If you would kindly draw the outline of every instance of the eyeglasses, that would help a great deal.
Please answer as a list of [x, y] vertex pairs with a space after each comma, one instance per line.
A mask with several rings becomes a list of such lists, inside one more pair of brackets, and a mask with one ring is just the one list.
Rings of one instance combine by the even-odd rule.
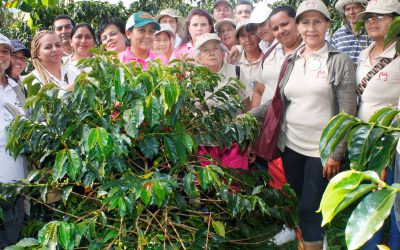
[[367, 24], [367, 22], [371, 22], [373, 20], [375, 22], [381, 22], [387, 17], [392, 17], [392, 15], [384, 14], [367, 14], [366, 16], [365, 14], [364, 20]]

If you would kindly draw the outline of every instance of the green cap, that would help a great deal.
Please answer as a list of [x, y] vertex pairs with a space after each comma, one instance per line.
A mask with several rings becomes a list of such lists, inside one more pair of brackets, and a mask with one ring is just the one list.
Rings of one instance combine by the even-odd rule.
[[137, 28], [142, 27], [146, 25], [151, 23], [154, 27], [156, 30], [160, 30], [160, 26], [154, 19], [151, 15], [145, 12], [138, 12], [133, 14], [128, 18], [125, 29], [127, 30], [129, 30], [132, 28]]

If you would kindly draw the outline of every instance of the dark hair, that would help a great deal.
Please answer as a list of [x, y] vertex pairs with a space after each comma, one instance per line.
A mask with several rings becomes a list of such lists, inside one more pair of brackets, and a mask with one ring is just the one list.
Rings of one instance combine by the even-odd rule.
[[75, 26], [74, 27], [71, 32], [71, 40], [72, 38], [79, 28], [84, 28], [84, 27], [88, 29], [89, 30], [96, 45], [97, 45], [97, 43], [95, 33], [93, 29], [89, 24], [85, 23], [81, 23]]
[[280, 6], [273, 9], [269, 16], [269, 19], [273, 16], [279, 13], [280, 12], [284, 12], [290, 17], [295, 19], [296, 15], [296, 12], [292, 7], [284, 5], [285, 6]]
[[179, 46], [181, 46], [187, 43], [192, 39], [189, 32], [189, 27], [191, 19], [194, 15], [197, 15], [206, 17], [210, 26], [211, 26], [211, 30], [210, 33], [215, 33], [212, 16], [205, 10], [196, 8], [192, 10], [188, 15], [185, 22], [185, 28], [183, 37]]
[[52, 25], [53, 31], [54, 29], [54, 25], [57, 20], [66, 19], [67, 19], [71, 22], [72, 26], [75, 26], [75, 23], [73, 19], [69, 16], [65, 14], [60, 14], [62, 15], [57, 15], [54, 19]]
[[236, 6], [236, 7], [240, 5], [250, 5], [252, 10], [254, 10], [254, 7], [252, 2], [247, 0], [239, 0]]
[[125, 25], [121, 22], [118, 20], [114, 18], [109, 18], [111, 19], [104, 19], [100, 24], [99, 30], [98, 33], [98, 39], [101, 44], [101, 36], [104, 31], [107, 27], [111, 25], [115, 25], [121, 33], [125, 35]]

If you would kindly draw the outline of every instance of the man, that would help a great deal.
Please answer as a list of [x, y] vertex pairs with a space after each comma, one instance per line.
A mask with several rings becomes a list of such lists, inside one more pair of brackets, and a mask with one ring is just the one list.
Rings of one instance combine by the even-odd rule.
[[223, 44], [230, 50], [233, 46], [238, 44], [238, 42], [235, 36], [236, 30], [236, 23], [233, 19], [227, 18], [225, 18], [215, 24], [215, 28], [218, 34], [218, 35], [221, 39]]
[[364, 5], [368, 4], [368, 0], [340, 0], [336, 3], [335, 7], [343, 16], [345, 20], [345, 25], [337, 30], [333, 35], [331, 41], [332, 45], [343, 52], [350, 56], [352, 60], [355, 64], [357, 63], [359, 54], [368, 46], [368, 40], [367, 35], [356, 31], [356, 16], [364, 10]]
[[254, 9], [253, 5], [250, 1], [246, 0], [240, 0], [237, 5], [235, 9], [235, 18], [236, 22], [238, 22], [249, 19]]
[[70, 16], [63, 14], [61, 15], [56, 16], [53, 22], [52, 27], [55, 33], [59, 36], [61, 40], [64, 53], [65, 56], [70, 55], [73, 51], [71, 44], [71, 32], [73, 28], [75, 25], [75, 23]]
[[217, 22], [225, 18], [233, 18], [233, 11], [231, 3], [227, 0], [217, 0], [213, 5], [213, 17], [215, 20]]

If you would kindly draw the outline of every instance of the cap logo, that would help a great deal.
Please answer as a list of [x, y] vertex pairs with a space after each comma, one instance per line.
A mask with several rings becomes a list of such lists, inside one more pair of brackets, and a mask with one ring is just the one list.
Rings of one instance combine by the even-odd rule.
[[369, 2], [369, 6], [376, 6], [378, 3], [378, 1], [376, 0], [372, 0]]
[[307, 7], [315, 7], [315, 2], [312, 1], [308, 1], [306, 4]]

